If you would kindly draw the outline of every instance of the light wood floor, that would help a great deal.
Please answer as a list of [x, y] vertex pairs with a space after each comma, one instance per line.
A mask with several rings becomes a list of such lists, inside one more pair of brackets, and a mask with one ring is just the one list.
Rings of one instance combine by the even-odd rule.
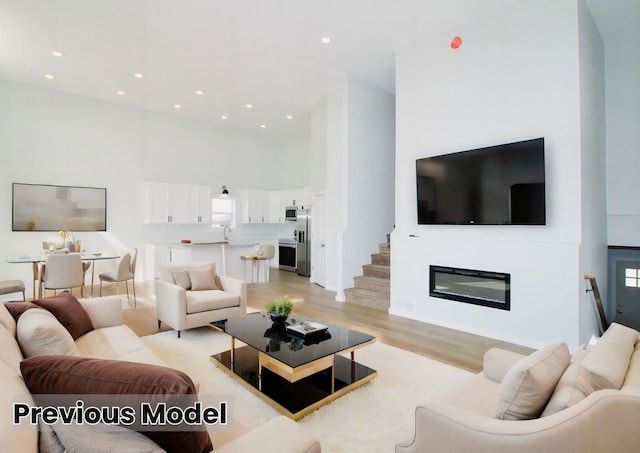
[[[295, 301], [294, 313], [301, 316], [340, 325], [374, 335], [380, 342], [407, 350], [474, 372], [481, 372], [483, 355], [489, 348], [498, 347], [526, 354], [532, 352], [529, 348], [387, 314], [383, 312], [352, 304], [335, 302], [335, 294], [309, 282], [309, 279], [291, 272], [271, 270], [271, 278], [269, 283], [256, 283], [248, 285], [248, 305], [255, 309], [262, 309], [269, 300], [287, 295]], [[125, 322], [140, 336], [152, 334], [158, 332], [152, 284], [137, 282], [136, 287], [138, 298], [137, 308], [123, 311]], [[115, 288], [103, 289], [103, 294], [115, 294]], [[164, 324], [160, 330], [170, 330]], [[119, 292], [124, 292], [123, 284]], [[131, 297], [130, 308], [134, 304]]]

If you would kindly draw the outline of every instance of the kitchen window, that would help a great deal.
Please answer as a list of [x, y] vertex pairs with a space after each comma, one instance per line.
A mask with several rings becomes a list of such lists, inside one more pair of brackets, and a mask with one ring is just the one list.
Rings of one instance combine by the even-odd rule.
[[235, 200], [227, 198], [224, 199], [220, 198], [213, 198], [211, 201], [211, 220], [213, 225], [228, 226], [235, 226]]

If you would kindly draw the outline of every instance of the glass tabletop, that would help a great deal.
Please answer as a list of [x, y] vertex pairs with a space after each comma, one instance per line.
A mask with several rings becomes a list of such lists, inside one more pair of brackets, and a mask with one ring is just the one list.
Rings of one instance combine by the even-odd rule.
[[305, 318], [291, 315], [285, 323], [274, 323], [266, 313], [258, 312], [211, 324], [233, 337], [287, 365], [294, 368], [324, 357], [357, 347], [375, 339], [373, 336], [332, 324], [320, 322], [328, 327], [326, 331], [302, 337], [289, 332], [285, 326], [311, 320]]
[[[12, 257], [5, 260], [9, 263], [33, 263], [42, 262], [46, 261], [47, 254], [21, 254], [16, 257]], [[82, 260], [98, 260], [115, 259], [121, 256], [117, 254], [112, 252], [84, 252], [80, 254]]]

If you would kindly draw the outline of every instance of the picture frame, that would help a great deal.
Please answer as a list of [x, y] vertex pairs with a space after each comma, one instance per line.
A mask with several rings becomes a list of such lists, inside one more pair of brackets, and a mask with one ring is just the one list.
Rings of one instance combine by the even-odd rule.
[[13, 183], [12, 192], [12, 231], [71, 231], [75, 232], [92, 231], [107, 231], [107, 188], [23, 183]]

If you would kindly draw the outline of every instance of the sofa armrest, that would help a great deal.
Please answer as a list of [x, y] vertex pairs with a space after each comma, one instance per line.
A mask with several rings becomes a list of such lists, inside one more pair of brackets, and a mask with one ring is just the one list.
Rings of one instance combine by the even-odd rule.
[[507, 372], [520, 360], [525, 357], [524, 355], [510, 351], [498, 348], [492, 348], [485, 353], [483, 361], [483, 376], [486, 378], [498, 383], [501, 383]]
[[120, 297], [116, 296], [104, 296], [106, 297], [101, 297], [86, 299], [80, 299], [79, 301], [88, 313], [94, 328], [99, 328], [123, 325], [122, 305], [122, 301]]
[[273, 453], [321, 453], [321, 448], [320, 443], [309, 433], [295, 422], [284, 416], [278, 416], [253, 430], [219, 447], [215, 448], [215, 453], [241, 453], [250, 452]]
[[180, 331], [187, 328], [186, 316], [187, 310], [186, 297], [186, 293], [185, 289], [175, 284], [160, 280], [155, 280], [155, 289], [157, 313], [158, 320], [166, 323], [176, 330]]
[[247, 283], [239, 279], [226, 276], [218, 276], [223, 290], [230, 293], [240, 296], [240, 306], [243, 311], [246, 312], [247, 300]]
[[634, 423], [629, 423], [640, 412], [640, 394], [625, 393], [617, 390], [602, 390], [592, 394], [575, 405], [549, 416], [533, 420], [509, 421], [480, 415], [436, 399], [417, 406], [415, 413], [415, 437], [410, 445], [396, 447], [396, 453], [405, 453], [479, 451], [497, 453], [503, 452], [536, 453], [543, 451], [558, 451], [576, 453], [611, 451], [640, 451], [640, 432]]

